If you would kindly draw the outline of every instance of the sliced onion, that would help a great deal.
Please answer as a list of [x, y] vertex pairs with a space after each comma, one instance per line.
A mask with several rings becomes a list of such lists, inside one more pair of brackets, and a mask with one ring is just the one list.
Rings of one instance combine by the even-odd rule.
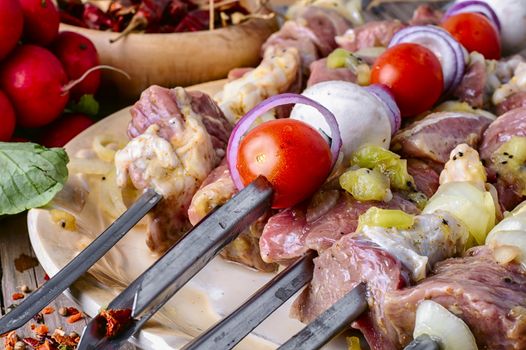
[[385, 85], [379, 84], [374, 84], [364, 88], [369, 92], [383, 102], [388, 113], [389, 117], [391, 126], [392, 134], [393, 135], [400, 129], [401, 125], [401, 114], [400, 110], [395, 101], [394, 97], [389, 89]]
[[456, 3], [450, 6], [444, 15], [442, 20], [445, 20], [450, 17], [457, 14], [470, 12], [475, 13], [480, 13], [486, 17], [495, 25], [499, 32], [501, 31], [501, 24], [499, 19], [497, 15], [490, 5], [482, 1], [476, 0], [467, 1]]
[[302, 95], [290, 93], [286, 93], [271, 97], [259, 104], [251, 110], [242, 118], [237, 123], [230, 137], [227, 149], [227, 160], [232, 179], [237, 188], [241, 190], [244, 186], [237, 168], [237, 159], [240, 141], [243, 137], [251, 128], [256, 119], [265, 113], [279, 106], [294, 104], [304, 104], [315, 108], [324, 118], [330, 129], [332, 139], [330, 148], [332, 159], [332, 168], [336, 162], [342, 145], [341, 135], [337, 121], [333, 114], [325, 107], [313, 100]]
[[467, 55], [466, 51], [461, 44], [457, 41], [446, 31], [438, 27], [437, 26], [411, 26], [401, 30], [394, 35], [389, 45], [389, 47], [402, 43], [414, 43], [419, 44], [429, 49], [436, 55], [440, 62], [442, 67], [444, 79], [444, 90], [445, 94], [450, 93], [462, 80], [464, 73], [467, 59]]
[[430, 300], [424, 300], [419, 305], [416, 312], [415, 326], [413, 334], [414, 338], [426, 334], [433, 338], [438, 338], [441, 345], [441, 349], [448, 350], [455, 350], [459, 349], [466, 350], [478, 350], [475, 338], [467, 325], [463, 321], [437, 302]]
[[422, 213], [426, 214], [430, 214], [439, 210], [447, 211], [465, 224], [471, 234], [479, 245], [484, 244], [488, 232], [495, 226], [495, 204], [492, 196], [489, 192], [481, 190], [479, 187], [470, 182], [450, 182], [441, 185], [433, 196], [429, 200]]
[[[526, 231], [520, 230], [501, 230], [503, 231], [498, 231], [491, 234], [486, 241], [486, 244], [494, 250], [494, 256], [500, 260], [515, 260], [521, 264], [526, 269]], [[508, 255], [508, 259], [505, 259], [504, 255]]]

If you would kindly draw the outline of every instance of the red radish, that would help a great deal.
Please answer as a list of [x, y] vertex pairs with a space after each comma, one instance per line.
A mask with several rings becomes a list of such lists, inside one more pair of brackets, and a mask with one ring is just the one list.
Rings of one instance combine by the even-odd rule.
[[0, 60], [7, 56], [15, 47], [22, 34], [23, 26], [23, 13], [18, 1], [8, 0], [0, 0]]
[[[59, 33], [59, 35], [53, 44], [52, 50], [61, 62], [69, 79], [74, 80], [79, 78], [89, 69], [99, 65], [99, 58], [95, 47], [89, 39], [82, 35], [73, 32], [65, 31]], [[95, 94], [99, 88], [101, 76], [101, 72], [97, 70], [91, 73], [81, 82], [71, 89], [70, 93], [72, 97], [76, 99], [85, 94]]]
[[4, 93], [0, 91], [0, 141], [6, 142], [10, 140], [13, 134], [15, 127], [15, 113], [12, 105], [8, 98]]
[[94, 123], [90, 118], [83, 114], [73, 114], [71, 115], [66, 115], [55, 121], [46, 128], [44, 135], [40, 141], [41, 144], [47, 147], [62, 147], [74, 137]]
[[[57, 37], [60, 23], [60, 16], [58, 11], [52, 0], [18, 0], [22, 8], [24, 16], [24, 34], [23, 38], [29, 42], [45, 46], [49, 44]], [[9, 1], [16, 1], [14, 0], [6, 0]]]
[[0, 69], [0, 86], [5, 92], [13, 104], [19, 125], [25, 127], [38, 127], [48, 124], [61, 114], [69, 99], [68, 89], [64, 89], [64, 85], [68, 82], [67, 76], [60, 62], [49, 50], [33, 45], [22, 45], [16, 49], [4, 63]]

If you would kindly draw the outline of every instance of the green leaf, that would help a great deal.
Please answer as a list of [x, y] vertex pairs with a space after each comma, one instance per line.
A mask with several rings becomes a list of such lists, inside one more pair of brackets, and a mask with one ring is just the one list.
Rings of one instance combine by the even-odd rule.
[[0, 142], [0, 215], [19, 213], [31, 208], [40, 207], [50, 202], [53, 198], [62, 188], [68, 177], [67, 163], [69, 159], [64, 149], [60, 148], [49, 149], [33, 143], [10, 143]]
[[94, 116], [98, 114], [99, 110], [99, 103], [95, 99], [93, 95], [88, 95], [86, 94], [81, 97], [77, 103], [72, 102], [68, 109], [72, 112], [77, 113], [81, 113], [86, 114], [90, 116]]

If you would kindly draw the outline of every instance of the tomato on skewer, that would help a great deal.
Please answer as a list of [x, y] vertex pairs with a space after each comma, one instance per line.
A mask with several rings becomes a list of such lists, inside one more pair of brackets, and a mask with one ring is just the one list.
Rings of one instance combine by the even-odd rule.
[[438, 100], [442, 93], [444, 84], [442, 68], [440, 62], [433, 52], [426, 48], [418, 44], [408, 43], [404, 43], [393, 46], [386, 51], [376, 60], [373, 66], [371, 76], [371, 84], [382, 84], [386, 86], [391, 90], [400, 109], [402, 116], [406, 117], [410, 116], [414, 116], [427, 110], [433, 106]]
[[490, 20], [482, 14], [468, 12], [470, 13], [462, 13], [449, 17], [442, 23], [442, 27], [445, 29], [456, 39], [470, 52], [476, 51], [483, 55], [486, 59], [493, 59], [497, 60], [501, 58], [501, 45], [500, 36], [498, 30]]
[[290, 119], [281, 119], [263, 123], [252, 130], [241, 140], [237, 161], [237, 168], [244, 184], [247, 185], [259, 175], [265, 176], [273, 185], [275, 192], [273, 208], [287, 208], [307, 198], [311, 195], [323, 184], [332, 168], [332, 161], [331, 152], [328, 144], [317, 130], [301, 121]]

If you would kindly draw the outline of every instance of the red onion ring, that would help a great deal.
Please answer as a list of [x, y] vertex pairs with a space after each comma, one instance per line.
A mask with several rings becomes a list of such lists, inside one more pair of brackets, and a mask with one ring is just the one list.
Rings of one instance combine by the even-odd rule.
[[308, 105], [316, 109], [322, 114], [330, 128], [332, 142], [330, 148], [332, 159], [332, 168], [335, 165], [342, 145], [341, 135], [337, 121], [333, 114], [325, 107], [313, 100], [302, 95], [290, 93], [286, 93], [271, 97], [262, 102], [247, 113], [244, 117], [239, 120], [230, 136], [227, 149], [227, 160], [232, 179], [237, 188], [241, 190], [244, 186], [237, 168], [237, 158], [239, 149], [239, 145], [242, 138], [249, 130], [258, 117], [271, 110], [279, 106], [293, 104], [303, 104]]
[[470, 12], [479, 13], [486, 17], [495, 25], [499, 32], [501, 32], [501, 24], [499, 19], [497, 15], [490, 5], [482, 1], [476, 0], [471, 0], [458, 3], [455, 3], [449, 7], [443, 17], [443, 21], [452, 16], [457, 14]]
[[447, 95], [456, 88], [463, 78], [467, 59], [466, 57], [467, 53], [463, 46], [446, 31], [438, 27], [429, 25], [427, 26], [411, 26], [401, 30], [396, 33], [391, 40], [389, 47], [402, 43], [414, 43], [422, 45], [432, 51], [437, 57], [441, 64], [444, 77], [444, 93]]
[[394, 97], [388, 87], [382, 84], [375, 84], [365, 87], [365, 89], [372, 94], [382, 102], [387, 110], [390, 121], [392, 132], [392, 136], [400, 129], [401, 125], [401, 114], [400, 110], [395, 101]]

